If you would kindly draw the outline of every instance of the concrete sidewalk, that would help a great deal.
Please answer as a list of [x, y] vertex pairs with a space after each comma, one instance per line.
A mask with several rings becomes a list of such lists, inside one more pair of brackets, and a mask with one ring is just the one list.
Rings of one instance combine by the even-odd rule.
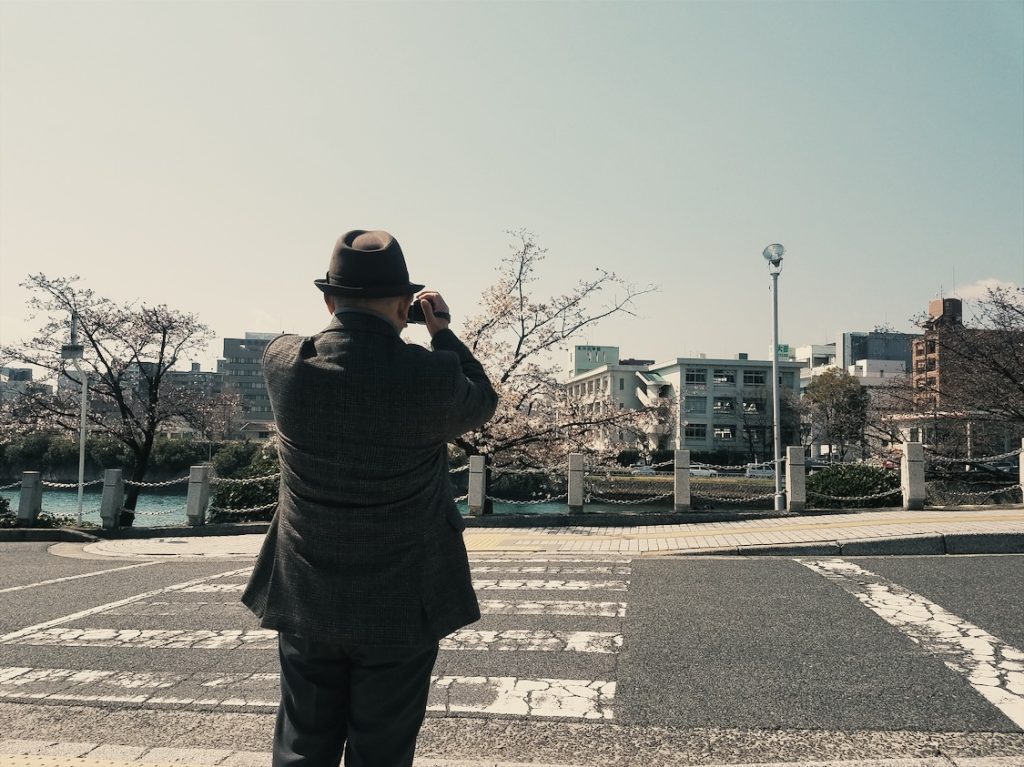
[[[570, 554], [632, 556], [714, 555], [782, 556], [1010, 553], [1024, 553], [1024, 506], [979, 507], [917, 511], [890, 510], [781, 517], [722, 522], [623, 527], [493, 528], [469, 528], [464, 533], [470, 553]], [[260, 535], [118, 538], [86, 544], [57, 544], [53, 553], [94, 557], [135, 558], [194, 557], [245, 559], [255, 557], [264, 537]]]
[[[205, 767], [264, 767], [270, 764], [270, 754], [265, 752], [204, 749], [149, 748], [90, 743], [67, 743], [39, 740], [0, 740], [0, 767], [179, 767], [184, 764]], [[939, 757], [769, 763], [765, 762], [734, 764], [729, 767], [783, 767], [797, 765], [801, 767], [1024, 767], [1024, 757], [960, 757], [938, 756]], [[574, 767], [567, 764], [513, 763], [491, 760], [469, 760], [434, 758], [416, 758], [414, 767]], [[726, 767], [720, 764], [704, 767]]]

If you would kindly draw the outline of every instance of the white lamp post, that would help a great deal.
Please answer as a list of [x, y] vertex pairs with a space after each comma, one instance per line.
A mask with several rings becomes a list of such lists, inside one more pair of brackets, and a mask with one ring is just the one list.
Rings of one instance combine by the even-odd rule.
[[62, 359], [69, 361], [74, 367], [80, 378], [81, 397], [80, 414], [80, 430], [77, 523], [81, 527], [83, 514], [84, 472], [86, 437], [87, 432], [88, 376], [81, 362], [84, 356], [84, 347], [77, 342], [77, 315], [73, 313], [71, 321], [71, 343], [62, 346], [61, 353]]
[[781, 244], [776, 243], [767, 246], [762, 253], [769, 264], [769, 269], [773, 282], [772, 290], [773, 302], [773, 331], [772, 376], [774, 443], [774, 476], [775, 488], [774, 507], [775, 511], [782, 511], [786, 508], [785, 494], [782, 488], [782, 477], [781, 473], [782, 455], [781, 417], [778, 360], [779, 341], [778, 322], [778, 279], [781, 272], [784, 248]]

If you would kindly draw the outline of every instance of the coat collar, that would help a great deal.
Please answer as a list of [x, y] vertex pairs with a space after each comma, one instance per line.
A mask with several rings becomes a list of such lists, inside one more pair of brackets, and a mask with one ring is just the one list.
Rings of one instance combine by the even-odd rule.
[[391, 337], [400, 337], [399, 332], [389, 321], [374, 313], [358, 310], [343, 309], [334, 315], [331, 321], [323, 332], [346, 330], [357, 330], [374, 333]]

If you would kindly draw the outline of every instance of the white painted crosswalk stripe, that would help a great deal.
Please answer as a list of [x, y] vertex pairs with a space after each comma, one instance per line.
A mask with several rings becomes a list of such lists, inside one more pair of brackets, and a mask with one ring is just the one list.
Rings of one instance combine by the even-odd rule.
[[566, 580], [529, 580], [507, 579], [474, 579], [474, 586], [477, 591], [502, 590], [518, 591], [523, 590], [537, 590], [582, 591], [591, 590], [614, 591], [627, 591], [627, 583], [619, 580], [601, 581]]
[[[275, 673], [242, 674], [151, 672], [141, 673], [107, 670], [10, 667], [0, 669], [0, 699], [11, 701], [48, 701], [58, 703], [115, 703], [150, 707], [235, 708], [257, 711], [275, 711], [278, 705], [279, 674]], [[447, 675], [432, 677], [428, 711], [443, 713], [473, 713], [611, 720], [616, 685], [614, 681], [546, 678], [538, 679]]]
[[1024, 652], [916, 593], [843, 559], [821, 559], [817, 560], [798, 560], [808, 568], [831, 581], [852, 595], [881, 618], [901, 631], [928, 652], [938, 657], [950, 669], [964, 676], [975, 689], [1019, 727], [1024, 728]]
[[546, 615], [620, 618], [626, 615], [626, 602], [603, 602], [581, 601], [551, 600], [515, 601], [491, 600], [479, 600], [481, 613], [485, 615]]
[[[45, 629], [13, 640], [11, 644], [66, 647], [115, 647], [135, 649], [260, 650], [277, 648], [277, 632], [262, 629], [246, 630], [233, 629], [227, 630], [124, 629], [61, 627]], [[622, 636], [612, 632], [523, 630], [485, 631], [464, 629], [454, 632], [441, 640], [440, 646], [442, 650], [556, 651], [602, 653], [615, 652], [622, 643]]]
[[[491, 628], [486, 622], [454, 632], [440, 641], [447, 674], [432, 679], [428, 711], [438, 714], [468, 714], [566, 718], [580, 720], [613, 720], [616, 679], [573, 679], [458, 675], [462, 658], [487, 652], [543, 654], [557, 653], [582, 659], [590, 655], [613, 655], [622, 649], [621, 619], [626, 616], [626, 599], [587, 599], [583, 592], [626, 592], [630, 573], [629, 559], [476, 560], [472, 563], [483, 616], [512, 616], [535, 616], [529, 628]], [[110, 648], [111, 653], [131, 650], [244, 651], [271, 652], [277, 648], [277, 632], [254, 627], [254, 620], [237, 597], [245, 589], [249, 567], [153, 590], [0, 636], [0, 644], [63, 648]], [[109, 705], [207, 710], [274, 711], [279, 703], [278, 674], [190, 672], [175, 663], [171, 670], [129, 671], [0, 667], [0, 700], [86, 705]], [[584, 628], [600, 628], [603, 620], [613, 631], [571, 631], [559, 626], [542, 627], [546, 616], [589, 619]], [[135, 628], [118, 627], [112, 616], [129, 616]], [[511, 670], [495, 664], [498, 674]], [[581, 659], [569, 662], [580, 669]]]
[[[627, 582], [619, 580], [594, 580], [528, 579], [502, 578], [498, 579], [474, 577], [473, 582], [476, 589], [582, 590], [586, 589], [621, 591], [626, 590]], [[595, 568], [526, 566], [518, 567], [480, 566], [472, 570], [473, 575], [505, 574], [514, 575], [629, 575], [629, 568], [599, 567]], [[241, 593], [246, 589], [246, 583], [232, 583], [201, 583], [181, 589], [181, 593]]]
[[474, 565], [471, 570], [473, 575], [492, 573], [560, 575], [584, 575], [588, 574], [601, 575], [627, 575], [631, 574], [631, 568], [626, 566], [608, 566], [604, 565], [592, 566], [570, 565], [512, 565], [489, 564], [485, 565]]
[[[532, 600], [511, 600], [481, 599], [479, 603], [482, 615], [540, 615], [621, 618], [626, 615], [626, 603], [617, 601]], [[229, 614], [237, 615], [240, 620], [248, 617], [248, 608], [234, 598], [227, 601], [178, 601], [158, 600], [138, 602], [104, 611], [104, 615], [144, 617], [176, 617], [212, 615], [222, 618]]]

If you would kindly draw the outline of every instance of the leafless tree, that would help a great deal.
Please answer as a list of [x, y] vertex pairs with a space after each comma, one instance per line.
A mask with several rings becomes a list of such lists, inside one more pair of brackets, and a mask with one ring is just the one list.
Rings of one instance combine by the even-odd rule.
[[[117, 303], [77, 284], [79, 277], [52, 278], [39, 274], [30, 276], [23, 285], [33, 294], [28, 304], [36, 316], [43, 316], [47, 322], [36, 336], [20, 344], [2, 347], [0, 356], [43, 369], [55, 385], [54, 393], [30, 392], [13, 404], [9, 417], [25, 428], [78, 430], [81, 377], [61, 354], [62, 346], [69, 341], [71, 316], [76, 316], [80, 343], [84, 346], [84, 358], [81, 363], [88, 379], [90, 428], [121, 441], [135, 457], [130, 479], [137, 482], [145, 478], [155, 437], [161, 425], [173, 418], [195, 419], [202, 397], [187, 388], [169, 385], [167, 375], [179, 361], [204, 348], [214, 334], [194, 316], [160, 305]], [[126, 494], [124, 524], [132, 524], [139, 488], [130, 485]]]

